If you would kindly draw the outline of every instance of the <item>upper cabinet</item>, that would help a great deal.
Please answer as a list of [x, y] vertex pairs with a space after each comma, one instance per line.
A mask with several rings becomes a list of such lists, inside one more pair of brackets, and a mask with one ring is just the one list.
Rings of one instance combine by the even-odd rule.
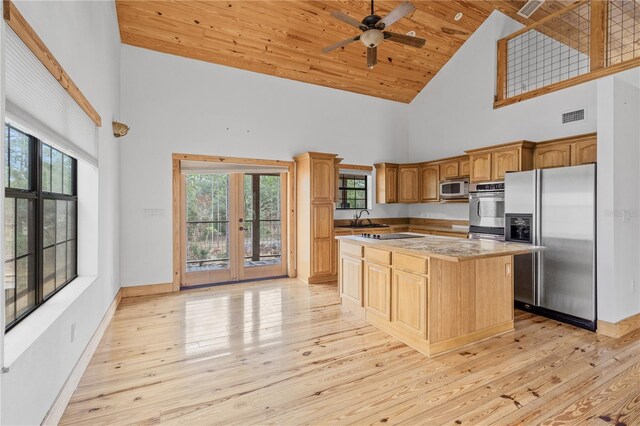
[[420, 202], [421, 195], [420, 192], [420, 166], [417, 164], [407, 164], [403, 165], [400, 165], [398, 169], [398, 203], [416, 203]]
[[552, 140], [536, 144], [534, 152], [534, 168], [539, 169], [573, 166], [597, 162], [597, 148], [596, 133]]
[[530, 170], [533, 168], [533, 153], [534, 143], [526, 141], [517, 142], [468, 151], [470, 159], [470, 178], [471, 182], [478, 182], [498, 180], [503, 180], [506, 172]]
[[392, 163], [380, 163], [374, 165], [376, 172], [376, 202], [381, 204], [388, 203], [398, 203], [398, 164]]
[[470, 174], [470, 165], [468, 156], [460, 156], [462, 157], [451, 158], [444, 160], [440, 160], [439, 172], [440, 174], [440, 180], [457, 179], [457, 178], [468, 177]]
[[537, 143], [521, 141], [465, 151], [468, 155], [448, 158], [430, 162], [406, 164], [384, 163], [376, 164], [376, 203], [418, 203], [439, 202], [439, 183], [444, 180], [457, 179], [469, 177], [471, 182], [503, 181], [506, 173], [512, 172], [595, 163], [597, 151], [596, 133], [583, 135]]
[[425, 164], [420, 167], [421, 191], [420, 202], [432, 202], [439, 201], [439, 184], [440, 176], [439, 178], [440, 168], [438, 164]]

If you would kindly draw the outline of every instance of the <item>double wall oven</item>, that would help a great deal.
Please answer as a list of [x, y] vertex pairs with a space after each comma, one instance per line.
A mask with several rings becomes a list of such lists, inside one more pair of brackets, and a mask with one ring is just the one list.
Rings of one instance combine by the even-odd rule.
[[470, 185], [469, 196], [469, 238], [474, 239], [487, 239], [504, 241], [505, 211], [505, 186], [504, 182], [490, 182], [488, 183], [475, 183]]

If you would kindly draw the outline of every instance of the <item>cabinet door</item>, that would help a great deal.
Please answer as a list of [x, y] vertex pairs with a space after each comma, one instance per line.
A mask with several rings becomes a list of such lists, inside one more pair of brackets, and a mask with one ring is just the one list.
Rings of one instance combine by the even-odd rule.
[[459, 162], [457, 161], [450, 162], [444, 163], [440, 165], [440, 176], [444, 179], [448, 179], [457, 178], [459, 175]]
[[398, 167], [387, 167], [385, 182], [386, 186], [386, 202], [390, 203], [394, 203], [398, 202]]
[[468, 160], [462, 160], [459, 167], [460, 169], [460, 174], [459, 172], [460, 177], [469, 177], [470, 175], [470, 161]]
[[570, 144], [564, 145], [557, 145], [546, 147], [543, 146], [535, 149], [534, 156], [534, 169], [540, 169], [571, 166], [571, 153]]
[[427, 286], [427, 278], [422, 276], [396, 270], [393, 275], [392, 292], [392, 321], [397, 325], [409, 332], [423, 338], [427, 338], [427, 294], [426, 290]]
[[430, 202], [439, 200], [439, 168], [436, 164], [431, 166], [423, 166], [421, 169], [421, 202]]
[[419, 182], [419, 166], [399, 166], [398, 203], [417, 203], [420, 201]]
[[391, 267], [377, 264], [369, 262], [365, 262], [365, 272], [364, 276], [365, 282], [365, 307], [367, 314], [371, 314], [382, 318], [389, 322], [391, 318]]
[[597, 145], [595, 140], [585, 141], [577, 142], [573, 145], [572, 150], [572, 158], [571, 165], [580, 165], [593, 163], [597, 163]]
[[363, 306], [363, 291], [362, 287], [363, 283], [363, 263], [362, 259], [357, 258], [346, 255], [341, 255], [339, 268], [340, 272], [339, 277], [340, 282], [341, 296], [349, 299], [359, 306]]
[[520, 149], [513, 149], [515, 150], [500, 151], [492, 153], [491, 163], [492, 173], [491, 175], [493, 180], [503, 180], [506, 172], [515, 171], [520, 171]]
[[327, 275], [332, 275], [336, 273], [335, 251], [336, 247], [333, 235], [333, 204], [312, 205], [311, 207], [312, 223], [311, 235], [312, 239], [311, 267], [310, 276]]
[[312, 202], [317, 201], [324, 201], [333, 202], [334, 192], [335, 191], [334, 184], [335, 175], [334, 174], [334, 159], [313, 159], [311, 163], [312, 170], [311, 173], [312, 177], [311, 184], [312, 185], [311, 192]]
[[472, 182], [491, 181], [491, 153], [487, 153], [485, 154], [478, 154], [470, 156], [470, 160], [471, 170], [470, 179]]

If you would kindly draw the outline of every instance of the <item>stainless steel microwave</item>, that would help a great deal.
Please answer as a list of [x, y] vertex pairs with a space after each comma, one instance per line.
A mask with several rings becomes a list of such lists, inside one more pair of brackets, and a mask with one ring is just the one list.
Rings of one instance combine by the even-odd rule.
[[439, 193], [441, 199], [461, 199], [468, 198], [469, 192], [469, 181], [466, 179], [457, 179], [455, 180], [448, 180], [440, 182], [440, 189]]

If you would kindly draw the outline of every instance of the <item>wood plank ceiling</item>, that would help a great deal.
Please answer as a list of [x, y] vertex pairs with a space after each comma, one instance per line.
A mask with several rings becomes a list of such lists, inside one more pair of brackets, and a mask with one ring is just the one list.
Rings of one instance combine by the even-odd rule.
[[[406, 103], [410, 102], [436, 74], [495, 8], [526, 24], [534, 22], [515, 15], [525, 1], [454, 0], [450, 1], [432, 0], [413, 1], [418, 10], [393, 25], [389, 30], [403, 34], [412, 31], [427, 40], [425, 47], [418, 49], [386, 41], [378, 48], [378, 64], [372, 71], [366, 67], [366, 49], [359, 41], [329, 54], [320, 52], [323, 47], [356, 34], [358, 30], [330, 16], [331, 11], [340, 10], [359, 20], [370, 13], [370, 1], [253, 1], [249, 0], [231, 1], [160, 1], [116, 0], [121, 39], [123, 43], [144, 48], [280, 77]], [[572, 1], [548, 1], [533, 15], [533, 19], [540, 19]], [[401, 3], [400, 1], [376, 1], [376, 14], [383, 16]], [[456, 22], [453, 17], [459, 12], [463, 13], [462, 19]]]

